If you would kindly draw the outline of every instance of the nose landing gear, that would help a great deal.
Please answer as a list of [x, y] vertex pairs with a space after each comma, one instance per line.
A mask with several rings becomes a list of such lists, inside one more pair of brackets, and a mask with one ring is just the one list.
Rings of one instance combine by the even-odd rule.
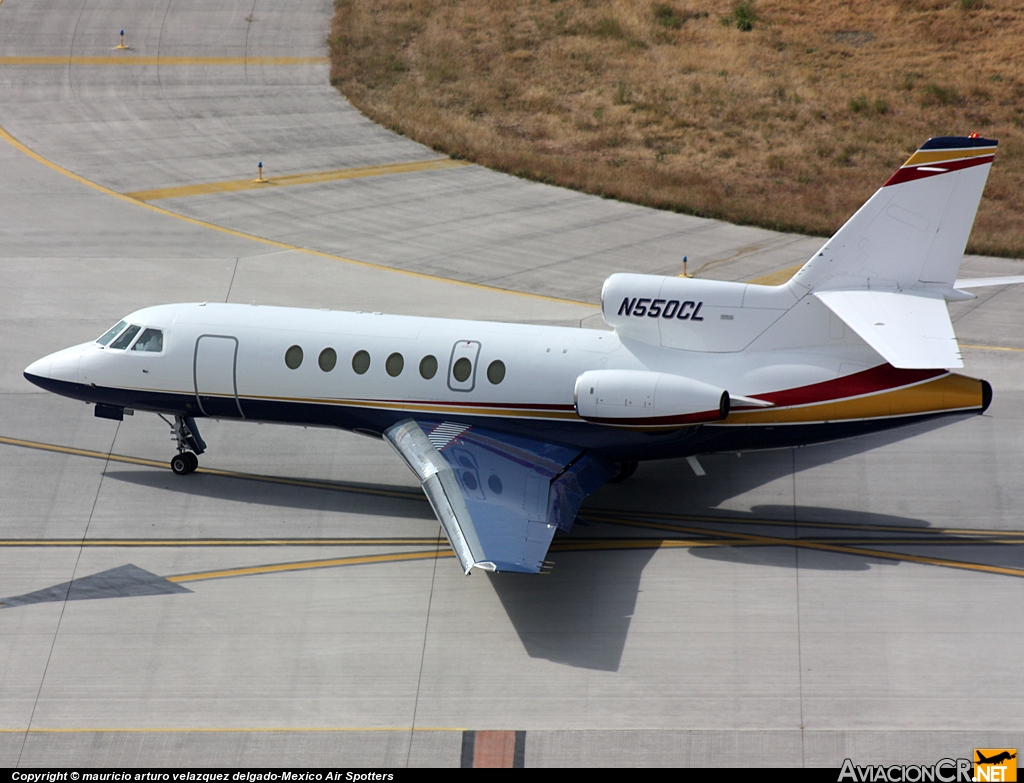
[[186, 475], [195, 471], [198, 466], [198, 455], [205, 451], [206, 445], [199, 433], [194, 417], [175, 415], [173, 424], [161, 415], [162, 419], [170, 425], [172, 438], [175, 441], [178, 453], [170, 462], [171, 469], [177, 475]]
[[194, 453], [186, 451], [178, 454], [170, 460], [170, 465], [173, 472], [177, 475], [186, 475], [196, 470], [198, 466], [198, 458]]

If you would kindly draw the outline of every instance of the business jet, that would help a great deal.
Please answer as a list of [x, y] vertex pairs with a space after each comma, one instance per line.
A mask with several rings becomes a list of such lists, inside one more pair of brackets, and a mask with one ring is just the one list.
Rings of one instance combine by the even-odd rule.
[[137, 410], [160, 414], [171, 426], [178, 450], [170, 465], [179, 476], [193, 472], [206, 447], [196, 421], [209, 418], [343, 428], [387, 440], [417, 476], [464, 570], [539, 572], [556, 529], [569, 531], [585, 498], [605, 483], [626, 479], [640, 461], [687, 456], [698, 471], [697, 455], [809, 444], [875, 432], [937, 417], [985, 412], [992, 399], [991, 385], [950, 371], [963, 366], [946, 303], [971, 298], [965, 287], [1023, 282], [1024, 278], [955, 280], [998, 142], [974, 136], [930, 138], [787, 283], [776, 286], [638, 274], [613, 274], [602, 286], [602, 314], [611, 331], [218, 303], [169, 304], [132, 312], [96, 340], [40, 358], [25, 370], [25, 378], [46, 390], [95, 404], [95, 416], [118, 420]]

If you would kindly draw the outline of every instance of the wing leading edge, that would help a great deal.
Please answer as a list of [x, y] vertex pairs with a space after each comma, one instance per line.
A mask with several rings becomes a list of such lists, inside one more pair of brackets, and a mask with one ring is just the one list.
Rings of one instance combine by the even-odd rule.
[[556, 529], [569, 530], [584, 499], [616, 474], [618, 468], [597, 455], [530, 439], [461, 424], [418, 421], [409, 418], [392, 426], [383, 434], [418, 478], [466, 574], [475, 567], [490, 571], [539, 572]]

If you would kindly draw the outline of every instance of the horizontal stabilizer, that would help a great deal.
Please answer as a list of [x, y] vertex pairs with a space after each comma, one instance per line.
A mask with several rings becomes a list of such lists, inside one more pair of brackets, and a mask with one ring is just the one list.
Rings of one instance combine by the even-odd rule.
[[1012, 285], [1024, 283], [1024, 276], [1009, 276], [1005, 277], [977, 278], [957, 279], [954, 285], [955, 289], [963, 289], [994, 286]]
[[944, 299], [938, 294], [869, 290], [821, 291], [814, 294], [837, 316], [851, 328], [892, 366], [904, 369], [949, 369], [963, 367], [962, 359]]

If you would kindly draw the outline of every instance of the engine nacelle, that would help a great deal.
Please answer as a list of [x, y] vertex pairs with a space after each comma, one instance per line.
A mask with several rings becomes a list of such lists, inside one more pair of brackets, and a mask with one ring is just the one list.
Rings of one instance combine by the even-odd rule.
[[577, 379], [574, 394], [576, 412], [582, 418], [591, 422], [617, 426], [670, 428], [723, 420], [729, 415], [730, 394], [721, 388], [685, 377], [658, 372], [631, 370], [597, 370], [583, 373]]

